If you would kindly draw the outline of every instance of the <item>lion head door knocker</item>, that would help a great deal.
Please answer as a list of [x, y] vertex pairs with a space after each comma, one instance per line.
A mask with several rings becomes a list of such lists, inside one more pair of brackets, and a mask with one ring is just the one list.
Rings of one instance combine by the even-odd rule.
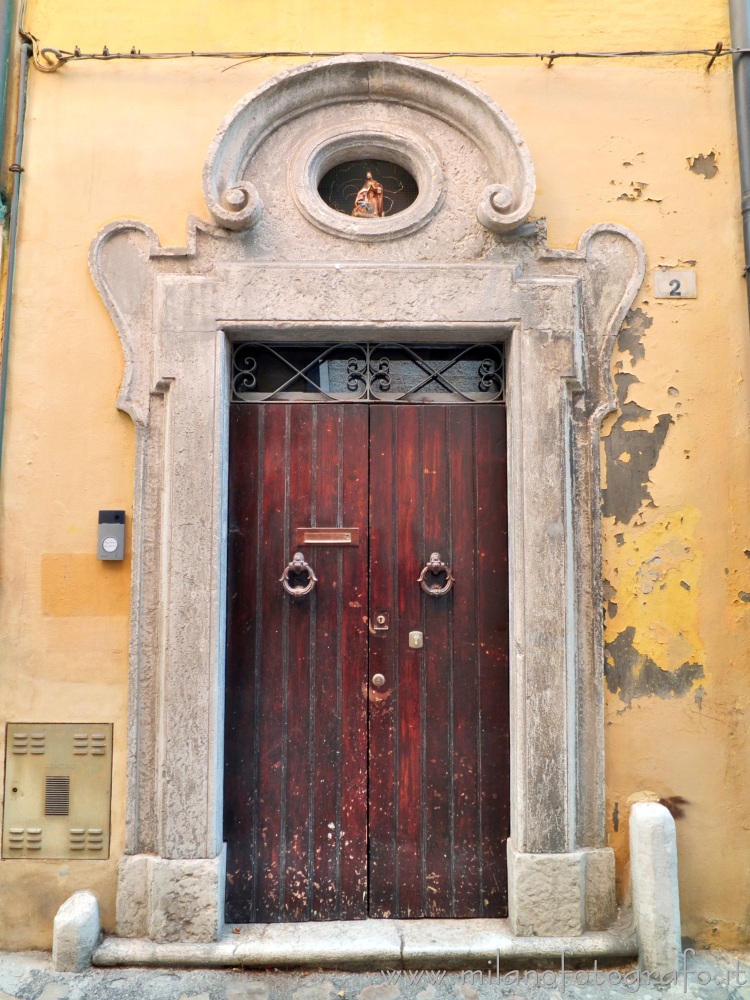
[[353, 217], [370, 218], [382, 217], [384, 213], [384, 188], [379, 182], [373, 179], [372, 175], [368, 170], [365, 183], [356, 194], [352, 213]]
[[[440, 553], [434, 552], [418, 577], [418, 581], [423, 591], [432, 597], [438, 597], [448, 593], [452, 588], [455, 581], [449, 566], [441, 560]], [[446, 576], [445, 583], [441, 585], [439, 578], [442, 573]]]
[[[304, 555], [298, 551], [285, 569], [280, 580], [285, 591], [295, 597], [304, 596], [313, 590], [317, 582], [317, 578], [312, 568], [305, 560]], [[307, 576], [306, 582], [303, 578]]]

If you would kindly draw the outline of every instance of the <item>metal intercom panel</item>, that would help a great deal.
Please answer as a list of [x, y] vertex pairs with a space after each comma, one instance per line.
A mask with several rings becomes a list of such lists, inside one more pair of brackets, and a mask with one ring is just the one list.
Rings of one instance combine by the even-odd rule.
[[120, 561], [124, 559], [125, 534], [125, 510], [99, 510], [98, 543], [97, 555], [99, 560], [110, 561]]
[[8, 723], [6, 733], [6, 763], [2, 853], [2, 858], [107, 859], [109, 855], [112, 755], [112, 724], [34, 723]]

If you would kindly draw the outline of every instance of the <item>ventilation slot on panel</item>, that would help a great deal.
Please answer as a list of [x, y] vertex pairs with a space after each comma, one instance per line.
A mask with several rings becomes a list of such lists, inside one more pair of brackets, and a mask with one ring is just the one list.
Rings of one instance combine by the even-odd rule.
[[27, 733], [19, 732], [13, 733], [12, 746], [12, 752], [15, 754], [26, 754], [28, 751], [28, 746], [29, 738]]
[[9, 830], [9, 846], [11, 850], [23, 850], [25, 839], [25, 827], [11, 827]]
[[73, 755], [87, 755], [89, 747], [88, 743], [89, 737], [87, 733], [75, 733], [73, 736]]
[[104, 833], [102, 828], [90, 828], [87, 832], [87, 846], [90, 851], [101, 851], [104, 845]]
[[42, 829], [35, 827], [28, 827], [26, 831], [26, 850], [40, 850], [42, 846]]
[[46, 734], [43, 732], [31, 733], [31, 743], [30, 750], [31, 754], [44, 754], [46, 747]]
[[82, 851], [86, 849], [85, 836], [86, 832], [84, 828], [70, 828], [70, 851]]
[[91, 753], [94, 755], [103, 755], [106, 751], [106, 735], [102, 733], [93, 733], [91, 736]]
[[48, 776], [46, 780], [45, 797], [45, 816], [69, 816], [70, 792], [70, 776]]

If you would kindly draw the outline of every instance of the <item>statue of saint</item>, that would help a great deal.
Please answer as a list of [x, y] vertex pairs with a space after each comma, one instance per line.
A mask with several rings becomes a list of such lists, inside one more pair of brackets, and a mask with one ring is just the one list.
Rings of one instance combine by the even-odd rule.
[[367, 171], [365, 183], [356, 194], [352, 215], [353, 217], [371, 218], [382, 217], [384, 209], [384, 188], [378, 181], [374, 180], [371, 173]]

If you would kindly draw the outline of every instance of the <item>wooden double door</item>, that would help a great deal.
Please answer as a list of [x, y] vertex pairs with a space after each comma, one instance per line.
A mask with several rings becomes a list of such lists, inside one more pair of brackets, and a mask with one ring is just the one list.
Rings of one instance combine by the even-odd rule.
[[[235, 922], [297, 921], [373, 917], [498, 917], [507, 913], [506, 841], [509, 833], [508, 607], [505, 406], [499, 405], [276, 403], [231, 405], [224, 830], [227, 847], [227, 920]], [[448, 568], [421, 573], [434, 552]], [[285, 574], [291, 595], [280, 578], [298, 551], [310, 569], [300, 569], [300, 557]]]

